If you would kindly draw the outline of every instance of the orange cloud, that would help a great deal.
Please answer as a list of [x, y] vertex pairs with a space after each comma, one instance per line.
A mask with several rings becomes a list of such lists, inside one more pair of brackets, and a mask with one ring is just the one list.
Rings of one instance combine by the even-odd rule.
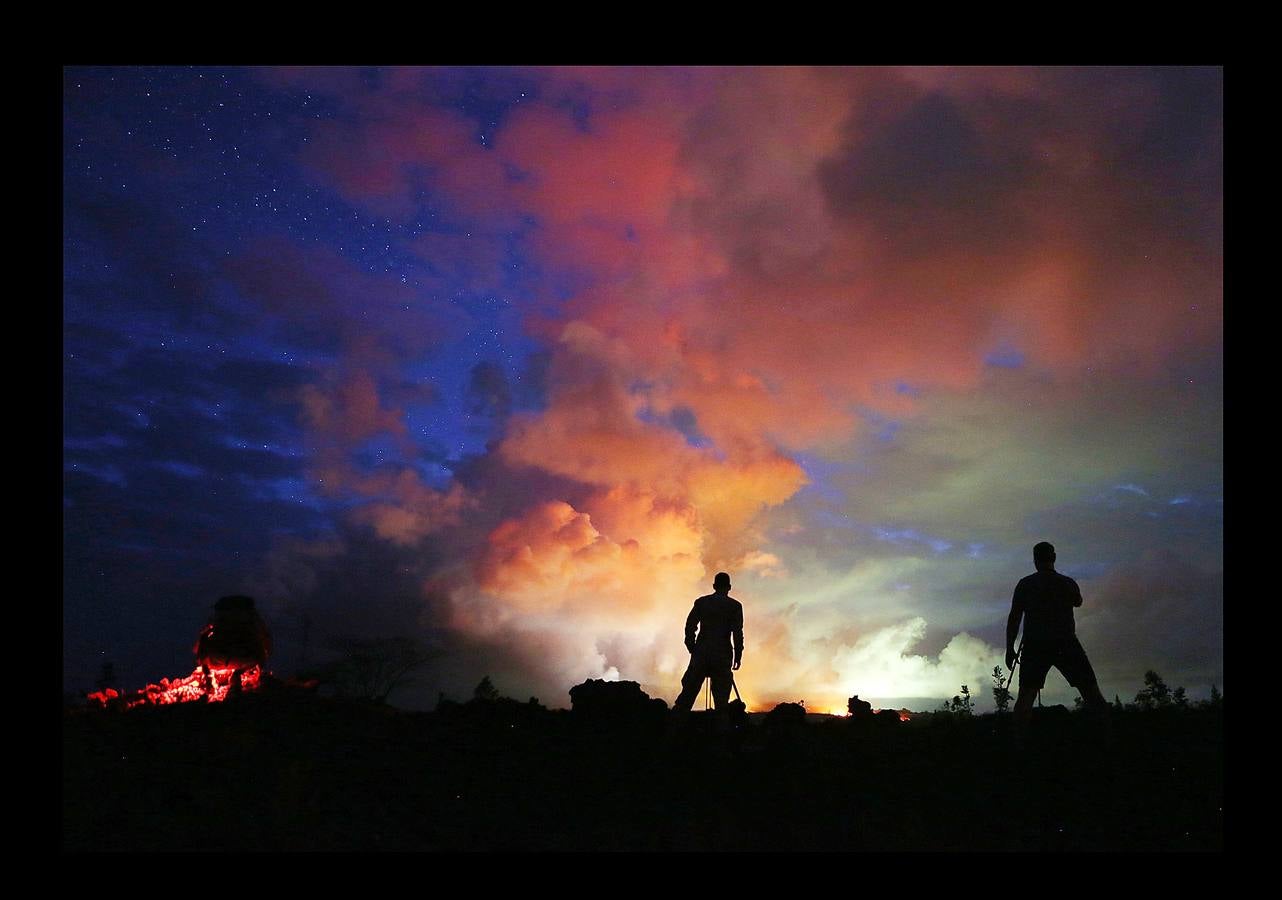
[[300, 398], [305, 426], [313, 432], [350, 445], [383, 434], [403, 436], [405, 429], [398, 410], [383, 407], [374, 378], [368, 372], [356, 372], [328, 390], [315, 385], [307, 385], [302, 389]]
[[[402, 211], [420, 185], [440, 191], [465, 218], [536, 222], [522, 238], [547, 268], [581, 274], [584, 286], [551, 317], [528, 322], [551, 350], [546, 407], [513, 414], [493, 452], [506, 466], [538, 470], [585, 486], [586, 500], [541, 495], [490, 531], [472, 559], [471, 582], [455, 584], [454, 624], [557, 646], [569, 657], [659, 683], [681, 667], [665, 640], [710, 571], [723, 566], [779, 576], [790, 563], [767, 546], [759, 515], [791, 499], [807, 480], [794, 455], [846, 446], [867, 411], [902, 417], [917, 413], [914, 391], [960, 394], [983, 385], [989, 354], [1008, 349], [1045, 378], [1071, 382], [1087, 365], [1152, 374], [1197, 348], [1217, 345], [1223, 329], [1216, 132], [1207, 136], [1202, 181], [1172, 191], [1172, 171], [1147, 165], [1141, 139], [1160, 113], [1156, 74], [1009, 69], [739, 70], [544, 70], [545, 99], [513, 110], [488, 149], [474, 141], [470, 122], [441, 110], [404, 111], [345, 87], [363, 119], [321, 129], [307, 154], [315, 169], [357, 203]], [[389, 540], [408, 540], [465, 509], [415, 483], [377, 485], [342, 475], [363, 497], [380, 497], [362, 515]], [[333, 394], [304, 395], [312, 427], [351, 440], [402, 427], [359, 380]], [[759, 644], [775, 690], [835, 672], [833, 659], [796, 646], [789, 613], [762, 613]], [[963, 640], [952, 652], [970, 668], [983, 648]], [[920, 629], [885, 636], [901, 657]], [[584, 100], [591, 114], [576, 123], [566, 102]], [[925, 663], [913, 660], [903, 668], [925, 685]], [[963, 666], [950, 656], [948, 679]]]

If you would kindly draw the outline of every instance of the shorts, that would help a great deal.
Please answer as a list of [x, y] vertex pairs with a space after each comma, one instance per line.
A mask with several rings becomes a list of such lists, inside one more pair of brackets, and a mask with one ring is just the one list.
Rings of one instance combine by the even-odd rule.
[[1096, 683], [1095, 673], [1078, 639], [1074, 635], [1063, 639], [1044, 641], [1027, 641], [1023, 644], [1020, 658], [1019, 689], [1021, 693], [1026, 690], [1039, 691], [1044, 687], [1045, 678], [1052, 666], [1058, 669], [1070, 685], [1080, 689]]

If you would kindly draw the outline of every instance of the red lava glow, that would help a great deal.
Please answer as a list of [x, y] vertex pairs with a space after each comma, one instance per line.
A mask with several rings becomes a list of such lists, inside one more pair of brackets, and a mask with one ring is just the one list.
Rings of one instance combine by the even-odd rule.
[[907, 722], [911, 720], [911, 716], [908, 710], [902, 709], [897, 711], [885, 710], [878, 708], [873, 710], [874, 715], [879, 715], [885, 712], [895, 712], [901, 722]]
[[[235, 667], [210, 668], [213, 683], [212, 688], [206, 684], [204, 672], [198, 666], [190, 676], [172, 681], [163, 677], [159, 684], [148, 684], [145, 688], [124, 696], [112, 688], [88, 694], [88, 699], [97, 702], [103, 707], [122, 704], [126, 710], [142, 705], [165, 705], [198, 701], [211, 702], [220, 702], [225, 700], [230, 691]], [[241, 672], [241, 689], [247, 693], [259, 689], [262, 673], [261, 667], [255, 666]]]

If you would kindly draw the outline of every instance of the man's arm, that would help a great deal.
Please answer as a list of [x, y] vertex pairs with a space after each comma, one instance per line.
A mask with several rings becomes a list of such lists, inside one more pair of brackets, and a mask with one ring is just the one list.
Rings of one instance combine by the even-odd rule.
[[734, 655], [733, 670], [739, 670], [744, 647], [743, 628], [743, 622], [742, 607], [740, 606], [737, 611], [735, 622], [732, 630], [734, 650]]
[[1008, 671], [1013, 669], [1016, 657], [1015, 648], [1015, 640], [1018, 634], [1023, 614], [1023, 603], [1017, 586], [1013, 595], [1011, 609], [1008, 617], [1006, 633], [1006, 662]]
[[684, 640], [686, 649], [693, 654], [695, 643], [696, 630], [699, 620], [698, 601], [696, 600], [687, 618], [685, 625]]
[[1071, 593], [1073, 600], [1073, 607], [1082, 607], [1083, 601], [1079, 587], [1075, 580], [1069, 578], [1071, 586]]

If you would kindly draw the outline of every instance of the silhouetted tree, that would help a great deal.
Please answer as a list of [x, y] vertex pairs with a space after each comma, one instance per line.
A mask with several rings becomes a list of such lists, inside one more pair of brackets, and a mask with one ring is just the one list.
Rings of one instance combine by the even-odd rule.
[[1184, 686], [1179, 686], [1172, 692], [1172, 701], [1176, 707], [1183, 709], [1188, 707], [1188, 702]]
[[338, 650], [343, 656], [311, 673], [317, 678], [332, 685], [340, 695], [384, 703], [392, 691], [413, 679], [414, 673], [431, 658], [414, 639], [403, 637], [365, 639], [350, 637], [340, 637], [330, 642], [331, 649]]
[[1114, 707], [1116, 710], [1121, 711], [1124, 709], [1124, 705], [1120, 699], [1120, 695], [1115, 694]]
[[1219, 707], [1222, 703], [1222, 695], [1215, 684], [1212, 683], [1209, 704], [1212, 706]]
[[488, 674], [478, 684], [474, 690], [473, 694], [475, 699], [481, 701], [496, 701], [500, 698], [500, 694], [493, 684]]
[[1011, 699], [1011, 693], [1005, 684], [1005, 676], [1001, 666], [995, 666], [992, 674], [993, 682], [993, 697], [998, 714], [1007, 712]]
[[1159, 674], [1153, 670], [1147, 670], [1144, 676], [1145, 688], [1136, 695], [1135, 702], [1143, 709], [1150, 709], [1165, 708], [1171, 704], [1171, 691]]

